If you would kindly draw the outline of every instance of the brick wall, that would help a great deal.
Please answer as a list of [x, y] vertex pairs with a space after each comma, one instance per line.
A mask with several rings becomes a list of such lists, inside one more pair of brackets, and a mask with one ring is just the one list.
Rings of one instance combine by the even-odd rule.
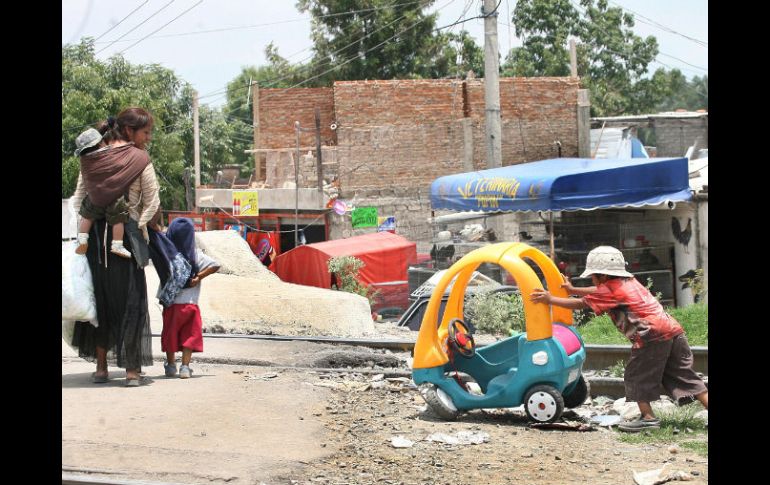
[[[334, 87], [334, 104], [340, 127], [337, 132], [340, 164], [343, 191], [370, 188], [387, 188], [392, 186], [425, 187], [438, 176], [464, 171], [463, 161], [466, 144], [472, 144], [472, 162], [475, 169], [485, 169], [486, 149], [484, 127], [484, 80], [400, 80], [396, 81], [371, 81], [337, 82]], [[577, 156], [577, 120], [576, 109], [578, 80], [570, 78], [502, 78], [500, 84], [503, 165], [558, 157], [557, 140], [561, 142], [563, 156]], [[461, 123], [463, 116], [471, 117], [472, 139], [465, 139]]]
[[[329, 127], [335, 118], [334, 111], [334, 97], [332, 88], [309, 88], [269, 89], [259, 88], [260, 148], [287, 148], [296, 146], [296, 135], [294, 123], [298, 120], [303, 128], [315, 128], [315, 118], [314, 111], [316, 107], [320, 107], [322, 144], [331, 145], [336, 140], [335, 133]], [[315, 132], [301, 132], [299, 144], [303, 147], [315, 147]]]
[[[577, 91], [580, 84], [576, 78], [500, 78], [501, 129], [502, 143], [502, 166], [558, 157], [557, 140], [562, 144], [562, 157], [577, 157]], [[486, 147], [484, 127], [485, 112], [484, 93], [484, 80], [467, 80], [468, 111], [474, 122], [473, 162], [476, 169], [486, 169]]]
[[341, 125], [349, 128], [391, 125], [407, 125], [442, 122], [463, 117], [462, 80], [377, 80], [375, 81], [350, 81], [334, 82], [334, 106]]
[[[396, 216], [398, 233], [418, 242], [432, 239], [432, 231], [425, 221], [430, 215], [429, 186], [434, 179], [443, 175], [486, 168], [486, 150], [484, 130], [484, 80], [430, 80], [352, 81], [336, 82], [333, 88], [260, 89], [261, 146], [275, 148], [295, 146], [294, 120], [299, 119], [303, 126], [314, 126], [313, 108], [321, 105], [323, 138], [336, 143], [337, 167], [340, 174], [340, 197], [359, 206], [376, 206], [380, 216]], [[563, 157], [577, 157], [577, 100], [578, 80], [570, 78], [501, 78], [500, 84], [503, 166], [558, 157], [557, 140], [561, 142]], [[349, 217], [331, 216], [331, 238], [346, 237], [375, 230], [352, 230]], [[306, 133], [301, 140], [303, 146], [315, 146], [313, 133]], [[327, 128], [333, 118], [340, 125], [335, 133]]]

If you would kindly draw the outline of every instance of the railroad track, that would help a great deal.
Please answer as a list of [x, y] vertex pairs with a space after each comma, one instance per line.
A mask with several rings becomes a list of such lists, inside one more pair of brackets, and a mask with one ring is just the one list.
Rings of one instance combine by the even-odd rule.
[[[321, 337], [294, 336], [256, 335], [232, 334], [218, 334], [206, 333], [203, 338], [226, 338], [279, 341], [299, 341], [379, 348], [404, 351], [412, 351], [414, 347], [414, 341], [402, 339], [376, 339]], [[585, 346], [587, 355], [584, 370], [601, 370], [606, 369], [616, 364], [621, 360], [626, 362], [630, 354], [630, 345], [602, 345], [590, 344]], [[694, 360], [693, 370], [708, 375], [708, 347], [694, 346], [692, 349]], [[478, 343], [479, 348], [483, 347], [484, 343]], [[152, 336], [160, 337], [159, 333]]]
[[[591, 387], [592, 398], [598, 395], [620, 398], [624, 396], [625, 392], [622, 378], [591, 375], [593, 371], [605, 370], [621, 361], [627, 361], [630, 354], [630, 346], [620, 345], [586, 345], [587, 358], [583, 368], [587, 373], [586, 377]], [[371, 348], [382, 348], [399, 351], [412, 351], [415, 342], [409, 340], [389, 339], [342, 338], [330, 337], [290, 336], [232, 334], [217, 334], [205, 333], [204, 338], [214, 338], [283, 341], [298, 341], [353, 346], [363, 346]], [[277, 370], [288, 370], [331, 373], [356, 373], [364, 375], [383, 374], [387, 377], [411, 377], [411, 370], [394, 368], [346, 367], [325, 368], [301, 366], [284, 366], [261, 360], [240, 358], [226, 358], [208, 357], [204, 354], [196, 357], [196, 361], [203, 363], [262, 367]], [[708, 354], [708, 347], [693, 347], [694, 369], [707, 376]], [[485, 345], [479, 342], [479, 348]]]

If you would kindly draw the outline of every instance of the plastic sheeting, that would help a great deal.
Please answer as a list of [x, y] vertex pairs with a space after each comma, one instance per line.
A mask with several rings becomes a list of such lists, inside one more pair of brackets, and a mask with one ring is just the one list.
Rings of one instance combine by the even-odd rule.
[[347, 238], [304, 245], [295, 248], [278, 256], [269, 268], [286, 282], [331, 289], [332, 277], [328, 271], [327, 262], [331, 257], [346, 256], [353, 256], [361, 260], [365, 265], [359, 270], [359, 281], [380, 291], [381, 295], [380, 301], [372, 308], [399, 307], [405, 310], [408, 305], [408, 266], [416, 260], [416, 243], [410, 241], [401, 236], [387, 232], [379, 232]]

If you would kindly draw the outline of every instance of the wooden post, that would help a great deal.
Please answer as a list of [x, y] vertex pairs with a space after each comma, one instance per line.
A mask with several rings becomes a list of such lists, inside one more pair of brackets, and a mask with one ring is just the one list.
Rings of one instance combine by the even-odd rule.
[[190, 182], [191, 182], [191, 167], [185, 167], [183, 174], [183, 179], [185, 188], [186, 210], [191, 211], [196, 210], [195, 199], [193, 195]]
[[[260, 148], [259, 143], [260, 132], [259, 113], [259, 86], [257, 82], [252, 82], [253, 92], [253, 100], [252, 104], [253, 116], [253, 122], [254, 128], [253, 132], [254, 142], [254, 148], [255, 150]], [[258, 183], [262, 181], [261, 166], [261, 156], [260, 152], [254, 152], [255, 160], [255, 169], [254, 173], [256, 182]]]
[[193, 101], [192, 105], [193, 111], [194, 153], [195, 185], [196, 189], [201, 185], [200, 162], [200, 150], [199, 146], [200, 142], [199, 125], [198, 93], [194, 90], [193, 97]]
[[315, 124], [316, 146], [316, 163], [317, 167], [318, 189], [319, 194], [323, 195], [323, 177], [322, 158], [320, 125], [321, 121], [320, 116], [320, 108], [316, 106], [315, 111]]
[[555, 257], [555, 253], [554, 232], [553, 215], [553, 211], [549, 211], [550, 225], [550, 256], [552, 261], [556, 262]]

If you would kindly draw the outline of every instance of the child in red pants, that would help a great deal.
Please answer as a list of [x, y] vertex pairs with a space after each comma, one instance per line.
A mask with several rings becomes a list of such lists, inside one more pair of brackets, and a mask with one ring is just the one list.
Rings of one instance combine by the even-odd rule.
[[202, 279], [218, 271], [221, 265], [195, 247], [194, 227], [192, 221], [186, 218], [178, 218], [171, 221], [165, 236], [172, 241], [179, 251], [192, 266], [192, 274], [186, 285], [175, 297], [171, 305], [163, 309], [163, 327], [161, 337], [161, 346], [167, 357], [164, 367], [166, 377], [176, 377], [177, 371], [175, 353], [182, 351], [182, 364], [178, 372], [178, 376], [183, 379], [191, 377], [192, 371], [189, 366], [193, 352], [203, 352], [202, 322], [198, 302]]

